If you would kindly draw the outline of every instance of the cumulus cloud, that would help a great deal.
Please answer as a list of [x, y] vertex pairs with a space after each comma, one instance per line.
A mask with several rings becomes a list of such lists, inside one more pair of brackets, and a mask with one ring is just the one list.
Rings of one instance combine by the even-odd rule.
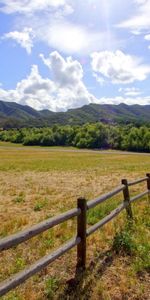
[[[83, 82], [83, 69], [81, 65], [77, 60], [73, 60], [72, 57], [67, 57], [66, 60], [56, 51], [55, 51], [50, 54], [48, 58], [45, 58], [43, 54], [40, 55], [45, 65], [49, 68], [51, 72], [56, 86], [58, 90], [58, 101], [62, 102], [63, 106], [62, 107], [66, 109], [68, 108], [77, 107], [93, 102], [95, 97], [89, 93], [86, 87]], [[65, 104], [64, 102], [63, 98], [64, 100], [65, 98]]]
[[116, 52], [106, 51], [99, 52], [95, 52], [91, 55], [92, 61], [91, 63], [93, 71], [102, 76], [106, 79], [110, 80], [112, 83], [117, 84], [126, 84], [131, 83], [135, 81], [141, 81], [145, 80], [150, 72], [150, 66], [144, 65], [139, 58], [126, 54], [125, 54], [121, 51], [117, 50]]
[[33, 40], [35, 36], [33, 32], [32, 28], [25, 27], [23, 30], [24, 31], [14, 31], [4, 34], [3, 39], [11, 39], [15, 41], [17, 43], [22, 47], [26, 49], [27, 53], [30, 54], [33, 46]]
[[87, 104], [92, 103], [101, 103], [116, 104], [123, 103], [132, 104], [136, 103], [143, 104], [150, 104], [150, 97], [139, 97], [137, 94], [138, 90], [134, 88], [121, 89], [120, 92], [124, 93], [124, 96], [115, 97], [107, 98], [104, 97], [99, 99], [89, 92], [83, 81], [83, 69], [79, 61], [75, 60], [71, 57], [67, 57], [65, 60], [57, 51], [53, 51], [47, 58], [42, 53], [40, 56], [45, 66], [49, 68], [50, 75], [49, 78], [43, 78], [39, 72], [37, 65], [33, 65], [30, 73], [26, 78], [17, 83], [16, 88], [11, 90], [6, 90], [2, 87], [0, 87], [0, 99], [3, 99], [5, 101], [10, 101], [19, 103], [23, 105], [28, 105], [38, 110], [47, 109], [54, 111], [66, 111], [67, 109], [80, 107]]
[[80, 83], [83, 77], [83, 70], [81, 65], [77, 60], [73, 60], [72, 57], [67, 57], [66, 60], [56, 51], [55, 51], [51, 53], [48, 58], [45, 58], [44, 55], [41, 54], [40, 56], [42, 59], [45, 65], [51, 70], [54, 77], [55, 81], [59, 86], [60, 87], [72, 87]]
[[37, 109], [43, 109], [48, 107], [49, 106], [49, 102], [52, 100], [51, 95], [51, 94], [55, 92], [55, 87], [53, 83], [50, 79], [47, 78], [45, 79], [40, 76], [37, 65], [33, 65], [31, 69], [31, 72], [29, 76], [21, 81], [17, 83], [16, 89], [10, 90], [5, 90], [1, 88], [0, 91], [0, 98], [6, 101], [11, 101], [19, 103], [23, 105], [29, 105]]
[[42, 78], [36, 65], [32, 67], [30, 75], [17, 84], [16, 89], [12, 90], [8, 90], [0, 89], [0, 98], [6, 101], [14, 101], [24, 105], [24, 104], [29, 105], [37, 109], [49, 109], [55, 111], [63, 111], [68, 109], [82, 106], [89, 103], [94, 102], [95, 98], [92, 94], [89, 93], [86, 87], [83, 82], [83, 70], [81, 65], [78, 61], [74, 60], [70, 57], [65, 60], [59, 53], [55, 51], [50, 54], [48, 58], [45, 58], [41, 53], [41, 57], [46, 66], [48, 66], [52, 75], [54, 80], [47, 78]]
[[129, 88], [119, 88], [118, 92], [119, 90], [119, 92], [124, 94], [125, 96], [134, 97], [138, 96], [138, 95], [142, 94], [142, 93], [139, 88], [131, 87], [127, 87]]

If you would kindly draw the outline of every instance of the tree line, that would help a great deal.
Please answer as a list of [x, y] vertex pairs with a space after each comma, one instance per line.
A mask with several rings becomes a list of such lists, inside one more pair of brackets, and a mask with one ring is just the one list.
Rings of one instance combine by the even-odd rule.
[[130, 125], [123, 126], [117, 125], [107, 125], [102, 123], [88, 124], [90, 123], [80, 126], [73, 126], [67, 125], [65, 126], [55, 125], [51, 127], [43, 128], [24, 128], [16, 129], [4, 130], [0, 132], [0, 141], [8, 141], [14, 143], [22, 143], [23, 145], [27, 145], [34, 146], [32, 145], [43, 146], [73, 146], [78, 148], [99, 149], [109, 149], [124, 150], [142, 152], [150, 152], [150, 128], [145, 126], [137, 127]]

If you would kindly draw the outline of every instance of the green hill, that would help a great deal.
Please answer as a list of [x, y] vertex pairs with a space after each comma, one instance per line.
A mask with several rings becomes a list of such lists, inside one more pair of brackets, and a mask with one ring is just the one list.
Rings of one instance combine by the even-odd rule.
[[140, 106], [142, 105], [131, 105], [121, 104], [117, 105], [97, 104], [92, 104], [86, 105], [80, 108], [74, 109], [70, 109], [66, 112], [54, 112], [47, 110], [38, 111], [28, 106], [24, 106], [13, 102], [8, 102], [0, 101], [0, 126], [3, 127], [37, 126], [50, 126], [56, 124], [67, 125], [65, 124], [76, 125], [80, 125], [88, 122], [91, 123], [100, 121], [104, 123], [108, 123], [112, 124], [117, 123], [125, 123], [123, 124], [132, 123], [140, 124], [145, 123], [150, 123], [150, 105]]

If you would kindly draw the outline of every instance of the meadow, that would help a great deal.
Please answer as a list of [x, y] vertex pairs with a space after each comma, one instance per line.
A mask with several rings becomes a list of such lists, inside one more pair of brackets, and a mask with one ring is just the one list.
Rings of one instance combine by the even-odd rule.
[[[143, 177], [150, 171], [150, 155], [113, 152], [103, 152], [75, 150], [71, 148], [27, 147], [0, 142], [0, 234], [1, 238], [37, 223], [42, 220], [56, 215], [75, 207], [77, 198], [82, 196], [89, 200], [111, 190], [120, 184], [122, 178], [132, 180]], [[2, 298], [2, 300], [16, 300], [77, 299], [100, 299], [104, 300], [149, 299], [150, 291], [150, 204], [146, 196], [133, 205], [134, 220], [132, 224], [128, 222], [124, 211], [116, 218], [88, 238], [87, 269], [83, 275], [75, 280], [76, 256], [76, 250], [73, 249], [48, 267]], [[76, 220], [70, 220], [10, 250], [0, 253], [0, 281], [4, 280], [53, 250], [76, 234]], [[103, 217], [123, 200], [122, 194], [90, 211], [88, 215], [88, 225], [93, 224]], [[131, 189], [133, 195], [145, 190], [145, 182]]]

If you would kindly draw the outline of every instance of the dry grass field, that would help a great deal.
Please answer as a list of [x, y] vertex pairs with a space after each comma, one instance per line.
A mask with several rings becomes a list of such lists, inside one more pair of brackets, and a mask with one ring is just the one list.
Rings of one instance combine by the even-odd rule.
[[[0, 234], [1, 238], [37, 223], [42, 220], [56, 215], [76, 206], [76, 199], [81, 196], [91, 199], [111, 190], [120, 184], [122, 177], [131, 180], [143, 177], [150, 169], [150, 156], [146, 155], [113, 153], [109, 152], [105, 154], [92, 151], [63, 151], [59, 148], [52, 151], [48, 148], [28, 147], [13, 147], [9, 144], [0, 143]], [[67, 299], [95, 299], [112, 300], [141, 299], [150, 300], [150, 205], [146, 196], [133, 205], [134, 220], [133, 224], [128, 223], [124, 211], [117, 218], [99, 230], [88, 239], [87, 266], [85, 273], [75, 279], [76, 255], [76, 249], [72, 250], [22, 285], [4, 296], [1, 300], [26, 300]], [[76, 234], [76, 220], [71, 220], [44, 233], [12, 249], [0, 253], [0, 281], [4, 280], [53, 250]], [[123, 198], [121, 194], [90, 212], [88, 216], [88, 225], [93, 224], [100, 219], [119, 204]], [[145, 190], [146, 185], [143, 183], [131, 189], [133, 195]]]

